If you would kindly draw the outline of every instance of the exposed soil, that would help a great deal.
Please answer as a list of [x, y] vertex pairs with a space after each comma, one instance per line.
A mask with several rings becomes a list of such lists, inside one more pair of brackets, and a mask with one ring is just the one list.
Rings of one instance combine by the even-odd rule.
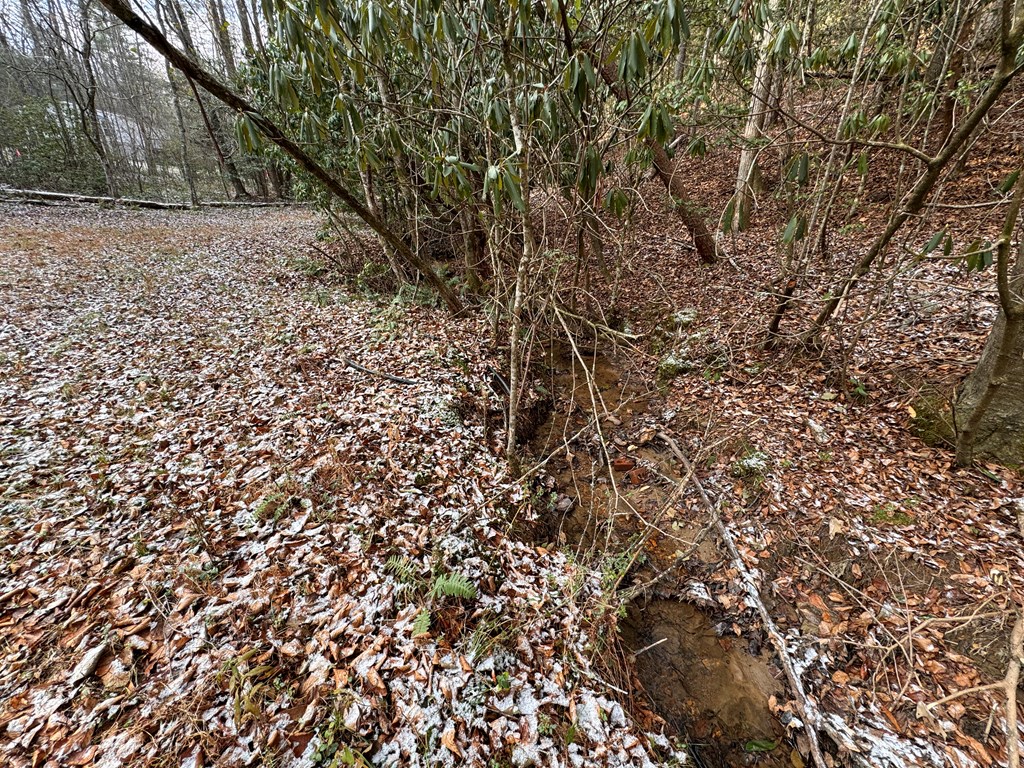
[[659, 713], [679, 732], [686, 735], [690, 750], [699, 763], [708, 766], [732, 766], [743, 760], [765, 765], [789, 763], [789, 750], [780, 744], [785, 729], [769, 709], [768, 697], [782, 694], [777, 668], [767, 654], [751, 655], [745, 643], [736, 638], [721, 637], [706, 614], [693, 605], [670, 599], [656, 599], [644, 604], [634, 604], [625, 620], [620, 624], [622, 643], [635, 654], [636, 670], [647, 694]]
[[[675, 509], [681, 476], [669, 448], [657, 437], [658, 422], [665, 418], [663, 394], [649, 377], [630, 367], [626, 354], [593, 354], [566, 346], [549, 354], [545, 385], [557, 394], [557, 407], [547, 422], [538, 429], [531, 444], [535, 459], [549, 459], [543, 483], [553, 496], [549, 515], [534, 535], [555, 541], [582, 556], [615, 561], [608, 554], [638, 546], [642, 552], [621, 573], [613, 574], [624, 586], [673, 566], [674, 554], [684, 547], [704, 566], [722, 559], [697, 510]], [[681, 596], [636, 600], [619, 626], [624, 651], [634, 660], [641, 705], [650, 706], [686, 744], [701, 766], [727, 766], [751, 762], [786, 765], [789, 750], [779, 746], [785, 730], [768, 706], [769, 697], [782, 692], [778, 671], [768, 654], [751, 655], [748, 644], [733, 635], [730, 628]], [[653, 536], [646, 523], [675, 516], [664, 534]], [[590, 428], [593, 413], [601, 414], [597, 428]]]

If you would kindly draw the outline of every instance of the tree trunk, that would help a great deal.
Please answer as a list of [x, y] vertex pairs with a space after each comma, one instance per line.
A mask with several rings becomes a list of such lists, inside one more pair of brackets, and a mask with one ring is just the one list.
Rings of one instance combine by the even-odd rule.
[[761, 193], [760, 170], [757, 160], [759, 151], [758, 141], [761, 137], [768, 117], [772, 80], [770, 48], [774, 32], [774, 17], [777, 3], [772, 0], [768, 6], [768, 16], [761, 34], [761, 44], [753, 78], [749, 110], [743, 133], [733, 201], [732, 232], [744, 231], [749, 224], [754, 195]]
[[251, 34], [247, 6], [245, 0], [236, 0], [236, 8], [238, 15], [243, 44], [247, 56], [253, 56], [256, 52]]
[[193, 81], [189, 77], [189, 83], [197, 103], [203, 122], [215, 151], [225, 186], [230, 185], [230, 195], [232, 199], [246, 199], [250, 197], [241, 180], [240, 175], [233, 161], [224, 152], [219, 136], [223, 129], [217, 112], [213, 110], [208, 112], [198, 91]]
[[506, 455], [512, 474], [518, 477], [521, 471], [520, 459], [517, 446], [519, 426], [519, 407], [524, 387], [523, 369], [526, 343], [523, 325], [523, 315], [526, 304], [529, 276], [533, 264], [536, 245], [531, 219], [530, 193], [529, 140], [524, 136], [515, 111], [515, 104], [511, 104], [509, 112], [518, 155], [521, 184], [522, 208], [522, 230], [523, 240], [522, 253], [517, 266], [513, 301], [510, 313], [510, 360]]
[[174, 73], [169, 63], [166, 63], [166, 70], [172, 96], [173, 107], [182, 144], [181, 148], [180, 159], [183, 176], [189, 190], [190, 199], [193, 206], [198, 206], [200, 201], [196, 185], [195, 176], [188, 157], [188, 138], [178, 85], [175, 81]]
[[79, 19], [81, 33], [83, 37], [81, 53], [81, 57], [85, 81], [85, 94], [84, 103], [79, 104], [84, 133], [95, 151], [104, 174], [107, 191], [110, 196], [115, 198], [120, 196], [116, 174], [105, 140], [96, 103], [98, 87], [92, 59], [93, 33], [89, 16], [89, 6], [87, 0], [79, 0]]
[[[198, 91], [186, 72], [185, 73], [194, 94], [204, 124], [218, 160], [218, 164], [225, 186], [230, 188], [229, 195], [234, 199], [246, 199], [250, 197], [242, 182], [240, 174], [230, 156], [224, 151], [223, 140], [224, 129], [216, 110], [207, 110]], [[201, 60], [196, 49], [187, 18], [178, 0], [167, 0], [167, 8], [171, 27], [181, 40], [187, 55], [197, 62]]]
[[282, 175], [276, 163], [270, 160], [267, 169], [267, 173], [275, 199], [280, 200], [284, 199], [286, 193]]
[[461, 208], [459, 215], [459, 220], [462, 232], [464, 259], [464, 265], [467, 288], [471, 294], [480, 295], [484, 285], [484, 272], [488, 266], [487, 255], [487, 238], [486, 233], [479, 221], [475, 210], [469, 206]]
[[961, 25], [955, 41], [951, 41], [947, 64], [938, 85], [943, 94], [931, 128], [930, 142], [935, 153], [940, 149], [953, 131], [956, 102], [956, 90], [964, 74], [964, 57], [973, 29], [974, 15], [968, 15]]
[[213, 30], [215, 46], [223, 63], [229, 81], [234, 84], [237, 80], [237, 71], [234, 59], [234, 55], [223, 6], [220, 0], [208, 0], [208, 9]]
[[1006, 313], [1000, 313], [986, 344], [978, 365], [965, 382], [958, 396], [956, 406], [957, 445], [956, 460], [960, 466], [969, 466], [979, 457], [989, 457], [1004, 464], [1017, 465], [1024, 463], [1024, 316], [1007, 317]]
[[977, 456], [987, 456], [1006, 464], [1024, 464], [1024, 239], [1019, 241], [1016, 261], [1011, 274], [1010, 261], [1011, 245], [1024, 198], [1024, 164], [1022, 164], [1001, 235], [996, 245], [996, 267], [1000, 314], [991, 332], [979, 362], [964, 384], [956, 404], [957, 450], [957, 464], [970, 467]]
[[663, 146], [653, 139], [646, 139], [652, 153], [655, 170], [672, 197], [678, 215], [691, 236], [701, 261], [706, 264], [712, 264], [718, 261], [718, 247], [703, 217], [697, 210], [690, 197], [683, 178], [677, 173], [674, 165]]
[[770, 20], [765, 26], [762, 45], [755, 71], [749, 110], [743, 134], [734, 195], [734, 213], [731, 224], [734, 232], [742, 231], [748, 228], [754, 195], [760, 193], [760, 171], [757, 161], [759, 151], [758, 140], [762, 135], [769, 110], [770, 87], [772, 79], [769, 46], [773, 32], [773, 25]]
[[[374, 189], [372, 172], [368, 169], [359, 172], [367, 208], [377, 218], [385, 220]], [[397, 260], [393, 250], [384, 238], [380, 237], [379, 239], [389, 265], [399, 285], [407, 283], [408, 277], [401, 265]]]
[[[259, 4], [259, 0], [251, 0], [252, 4], [252, 30], [257, 51], [261, 59], [265, 61], [267, 57], [260, 20], [261, 16]], [[246, 0], [240, 0], [241, 3]]]
[[[644, 141], [652, 153], [654, 167], [658, 176], [665, 185], [675, 205], [676, 211], [692, 238], [701, 261], [706, 264], [715, 263], [718, 259], [718, 247], [715, 239], [711, 234], [704, 219], [690, 198], [685, 182], [677, 172], [663, 145], [652, 137], [648, 137]], [[628, 101], [628, 94], [624, 85], [606, 62], [598, 60], [598, 69], [603, 80], [619, 101]]]
[[681, 81], [686, 70], [688, 50], [688, 38], [684, 38], [681, 42], [674, 62], [673, 73], [673, 78], [676, 82]]

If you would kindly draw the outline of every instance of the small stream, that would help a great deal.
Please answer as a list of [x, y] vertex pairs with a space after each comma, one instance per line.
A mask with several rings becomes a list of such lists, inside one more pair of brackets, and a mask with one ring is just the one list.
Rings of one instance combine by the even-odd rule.
[[[608, 354], [587, 355], [582, 362], [569, 348], [551, 352], [544, 387], [556, 395], [549, 418], [535, 430], [529, 445], [535, 461], [553, 454], [542, 482], [554, 501], [547, 519], [533, 533], [533, 538], [569, 549], [584, 557], [598, 558], [623, 549], [645, 530], [644, 522], [668, 504], [680, 476], [671, 453], [654, 436], [668, 416], [663, 394]], [[785, 699], [777, 671], [767, 654], [752, 655], [744, 638], [717, 633], [716, 628], [731, 624], [671, 595], [651, 599], [637, 598], [619, 624], [622, 647], [635, 661], [635, 675], [643, 689], [639, 697], [688, 745], [696, 763], [711, 768], [740, 765], [790, 766], [790, 749], [783, 742], [783, 728], [767, 706], [770, 695]], [[673, 537], [654, 536], [645, 549], [646, 566], [624, 575], [623, 587], [634, 577], [641, 582], [670, 563], [676, 551], [702, 527], [700, 513], [678, 505]], [[695, 560], [704, 567], [716, 567], [724, 560], [713, 540], [706, 540], [695, 553]], [[601, 439], [587, 425], [592, 423], [596, 403]]]

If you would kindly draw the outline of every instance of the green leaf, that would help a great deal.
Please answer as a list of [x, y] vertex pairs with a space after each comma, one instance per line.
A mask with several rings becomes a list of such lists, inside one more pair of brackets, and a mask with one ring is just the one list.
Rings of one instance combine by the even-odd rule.
[[994, 256], [991, 243], [982, 241], [978, 238], [968, 248], [963, 259], [966, 269], [970, 272], [982, 272], [994, 263]]
[[687, 154], [694, 157], [704, 157], [708, 152], [706, 137], [702, 135], [700, 135], [691, 140], [687, 146], [686, 151]]
[[786, 244], [790, 244], [797, 241], [802, 240], [806, 233], [806, 220], [802, 214], [796, 214], [789, 221], [782, 235], [782, 242]]
[[244, 148], [246, 152], [253, 153], [257, 152], [260, 148], [261, 144], [261, 134], [247, 113], [243, 113], [238, 115], [236, 122], [236, 135], [239, 145]]
[[477, 594], [476, 586], [465, 576], [459, 573], [443, 573], [436, 577], [430, 592], [431, 598], [446, 597], [456, 597], [464, 599], [474, 599]]
[[792, 159], [789, 165], [786, 176], [788, 181], [796, 182], [799, 186], [803, 186], [807, 183], [809, 175], [809, 156], [807, 152], [801, 152]]
[[506, 168], [502, 171], [503, 183], [503, 189], [507, 191], [512, 200], [515, 207], [521, 212], [525, 212], [525, 206], [521, 192], [519, 178], [513, 172]]
[[752, 753], [761, 753], [770, 752], [776, 749], [778, 745], [775, 741], [764, 739], [749, 740], [744, 746], [745, 751]]
[[882, 134], [888, 129], [891, 123], [891, 119], [886, 114], [879, 114], [870, 121], [867, 125], [867, 130], [870, 135], [875, 136]]
[[1007, 194], [1015, 185], [1020, 175], [1021, 171], [1018, 169], [1009, 175], [999, 186], [999, 191], [1003, 194]]
[[931, 238], [925, 246], [922, 253], [924, 254], [928, 254], [934, 251], [942, 241], [946, 234], [946, 230], [943, 229], [936, 232]]
[[429, 632], [431, 624], [431, 615], [429, 611], [423, 609], [416, 617], [412, 625], [412, 633], [413, 637], [427, 634]]
[[620, 188], [615, 188], [608, 191], [605, 197], [604, 205], [605, 209], [609, 211], [617, 218], [621, 219], [627, 210], [629, 205], [629, 199], [625, 191]]

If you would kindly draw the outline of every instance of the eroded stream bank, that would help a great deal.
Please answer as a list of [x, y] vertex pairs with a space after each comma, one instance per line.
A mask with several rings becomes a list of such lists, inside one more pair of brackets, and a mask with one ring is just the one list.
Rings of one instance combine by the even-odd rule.
[[619, 619], [621, 648], [632, 660], [637, 701], [661, 717], [689, 749], [698, 765], [790, 765], [790, 749], [783, 743], [784, 729], [769, 707], [769, 697], [782, 695], [781, 675], [770, 656], [753, 641], [736, 634], [736, 624], [719, 611], [695, 604], [692, 597], [700, 572], [726, 564], [703, 511], [688, 494], [683, 471], [663, 437], [687, 421], [671, 409], [654, 381], [623, 355], [597, 354], [562, 346], [549, 353], [543, 386], [555, 395], [552, 413], [534, 432], [529, 447], [534, 463], [548, 460], [535, 485], [547, 502], [548, 512], [531, 533], [535, 540], [562, 547], [591, 560], [605, 573], [608, 584], [630, 597], [626, 614]]

